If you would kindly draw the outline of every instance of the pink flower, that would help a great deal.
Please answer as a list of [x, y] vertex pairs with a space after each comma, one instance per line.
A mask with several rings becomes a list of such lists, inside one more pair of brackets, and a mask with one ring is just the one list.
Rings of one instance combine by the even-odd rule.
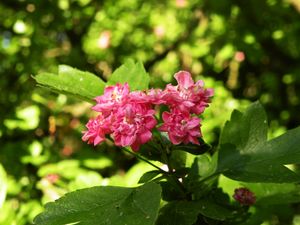
[[128, 83], [123, 84], [125, 85], [118, 84], [111, 86], [106, 87], [104, 91], [104, 94], [95, 98], [95, 99], [97, 103], [92, 109], [98, 112], [100, 112], [106, 116], [108, 115], [120, 105], [123, 104], [124, 101], [130, 92]]
[[102, 114], [101, 114], [97, 117], [93, 119], [90, 119], [86, 125], [86, 126], [88, 130], [83, 132], [83, 135], [82, 140], [88, 142], [88, 144], [92, 144], [97, 145], [105, 141], [105, 135], [110, 133], [109, 122], [110, 124], [109, 118], [104, 118]]
[[169, 105], [173, 108], [174, 107], [178, 108], [183, 111], [188, 111], [197, 114], [201, 114], [208, 105], [210, 101], [210, 97], [213, 96], [213, 89], [203, 89], [204, 82], [200, 80], [195, 83], [192, 78], [190, 73], [186, 71], [180, 71], [174, 75], [175, 79], [177, 80], [178, 84], [177, 86], [173, 86], [170, 84], [167, 85], [165, 91], [164, 99], [167, 105]]
[[167, 132], [170, 140], [174, 145], [182, 143], [186, 144], [190, 142], [196, 144], [200, 144], [197, 137], [201, 137], [200, 126], [201, 119], [200, 121], [200, 119], [196, 117], [192, 117], [189, 112], [185, 111], [181, 111], [177, 109], [175, 109], [170, 112], [163, 112], [162, 116], [164, 123], [159, 129], [161, 131]]
[[148, 95], [144, 92], [140, 91], [132, 91], [134, 92], [130, 92], [130, 94], [129, 94], [126, 102], [135, 104], [139, 103], [137, 104], [145, 104], [149, 106], [150, 108], [151, 106], [151, 102], [148, 100], [150, 100]]
[[118, 109], [115, 114], [115, 119], [112, 125], [112, 135], [117, 146], [130, 146], [134, 151], [138, 151], [139, 147], [147, 142], [152, 138], [152, 134], [151, 130], [155, 127], [157, 122], [153, 115], [155, 111], [150, 108], [144, 104], [137, 104], [131, 103], [123, 106]]
[[152, 129], [156, 126], [157, 122], [154, 115], [155, 113], [154, 106], [158, 106], [163, 104], [169, 106], [171, 112], [163, 112], [162, 116], [164, 123], [159, 129], [160, 131], [167, 132], [170, 140], [173, 144], [190, 143], [199, 144], [198, 138], [201, 137], [200, 124], [201, 120], [195, 116], [191, 116], [192, 113], [201, 114], [207, 106], [213, 93], [212, 89], [204, 89], [203, 81], [197, 81], [195, 84], [189, 72], [181, 71], [174, 75], [179, 85], [175, 86], [168, 84], [164, 90], [158, 89], [151, 89], [148, 91], [136, 91], [130, 92], [128, 83], [105, 87], [103, 95], [95, 98], [97, 104], [91, 108], [100, 113], [98, 117], [94, 119], [90, 119], [86, 125], [87, 130], [83, 132], [82, 139], [90, 144], [98, 145], [104, 141], [106, 135], [110, 134], [113, 138], [116, 145], [124, 147], [129, 145], [134, 151], [138, 151], [141, 145], [146, 143], [152, 139]]
[[160, 89], [150, 89], [150, 91], [149, 89], [147, 93], [148, 99], [148, 100], [150, 103], [155, 105], [166, 104], [165, 96], [165, 92]]
[[236, 188], [234, 192], [233, 198], [237, 201], [242, 205], [248, 206], [252, 205], [256, 202], [256, 198], [253, 192], [246, 188]]

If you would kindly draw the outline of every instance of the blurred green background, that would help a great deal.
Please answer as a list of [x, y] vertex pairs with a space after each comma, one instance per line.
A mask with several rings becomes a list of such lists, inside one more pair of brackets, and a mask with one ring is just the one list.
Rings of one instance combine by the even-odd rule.
[[[243, 109], [252, 101], [260, 100], [265, 107], [268, 115], [270, 128], [270, 138], [300, 124], [299, 108], [300, 78], [300, 0], [234, 0], [230, 1], [208, 0], [172, 0], [166, 1], [118, 0], [104, 1], [82, 0], [1, 0], [0, 5], [0, 145], [0, 225], [17, 225], [30, 224], [34, 216], [40, 212], [44, 203], [55, 199], [68, 191], [95, 185], [117, 185], [134, 186], [143, 172], [152, 168], [125, 154], [108, 143], [96, 148], [87, 145], [81, 141], [81, 133], [88, 118], [92, 116], [91, 105], [63, 95], [58, 95], [36, 87], [31, 75], [43, 72], [56, 72], [58, 64], [65, 64], [94, 73], [105, 80], [114, 70], [129, 58], [142, 61], [151, 76], [151, 86], [164, 87], [166, 83], [173, 82], [173, 74], [179, 70], [189, 70], [195, 79], [205, 79], [206, 86], [215, 88], [215, 96], [211, 105], [205, 113], [202, 126], [204, 139], [211, 144], [216, 144], [222, 126], [234, 108]], [[300, 217], [276, 214], [265, 224], [296, 224]]]

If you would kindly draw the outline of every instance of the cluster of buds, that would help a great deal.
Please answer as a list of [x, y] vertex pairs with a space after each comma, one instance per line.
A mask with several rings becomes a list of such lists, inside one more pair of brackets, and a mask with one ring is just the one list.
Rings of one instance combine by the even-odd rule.
[[100, 113], [96, 118], [90, 119], [86, 125], [87, 130], [83, 132], [82, 139], [90, 144], [97, 145], [105, 141], [106, 135], [111, 135], [116, 146], [130, 146], [134, 151], [138, 151], [140, 146], [151, 140], [152, 136], [152, 130], [156, 127], [157, 123], [154, 107], [158, 105], [164, 105], [168, 106], [169, 110], [162, 113], [163, 124], [157, 128], [162, 132], [167, 132], [169, 138], [172, 143], [176, 145], [182, 143], [190, 143], [199, 144], [198, 138], [202, 136], [200, 129], [201, 121], [199, 117], [208, 105], [213, 94], [213, 89], [204, 89], [204, 84], [201, 80], [194, 83], [190, 73], [182, 70], [174, 75], [179, 85], [175, 86], [168, 84], [164, 90], [158, 89], [151, 89], [147, 91], [130, 91], [129, 84], [118, 84], [106, 87], [103, 95], [95, 98], [97, 104], [91, 108]]
[[253, 192], [246, 188], [236, 188], [234, 192], [233, 198], [242, 205], [246, 206], [250, 206], [254, 204], [256, 202], [256, 198]]

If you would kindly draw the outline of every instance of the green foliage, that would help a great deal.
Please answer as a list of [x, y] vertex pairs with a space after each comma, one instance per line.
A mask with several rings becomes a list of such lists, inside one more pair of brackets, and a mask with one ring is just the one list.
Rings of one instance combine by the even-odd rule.
[[[90, 114], [90, 105], [78, 101], [74, 98], [67, 98], [64, 94], [54, 95], [41, 89], [34, 88], [36, 84], [29, 74], [42, 74], [47, 70], [49, 79], [56, 83], [57, 69], [58, 65], [67, 65], [96, 74], [102, 80], [109, 80], [113, 71], [129, 58], [143, 62], [150, 75], [150, 87], [161, 87], [169, 82], [173, 82], [173, 74], [179, 70], [184, 69], [191, 71], [195, 79], [204, 79], [207, 87], [215, 88], [215, 96], [213, 103], [203, 115], [202, 130], [204, 141], [216, 147], [222, 124], [228, 119], [233, 108], [243, 111], [250, 101], [259, 99], [266, 110], [269, 120], [268, 137], [273, 138], [300, 124], [299, 110], [300, 80], [299, 58], [300, 54], [299, 33], [300, 28], [299, 4], [296, 0], [286, 1], [271, 0], [265, 1], [207, 1], [197, 0], [169, 1], [165, 2], [155, 1], [120, 0], [116, 1], [67, 0], [49, 1], [24, 1], [2, 0], [0, 6], [0, 90], [0, 136], [1, 142], [0, 161], [6, 172], [7, 195], [0, 212], [0, 224], [9, 225], [13, 224], [22, 225], [31, 224], [34, 216], [41, 212], [43, 203], [54, 200], [69, 191], [95, 184], [134, 186], [142, 173], [151, 169], [136, 163], [132, 157], [125, 155], [109, 144], [96, 148], [90, 147], [80, 142], [81, 132]], [[255, 219], [253, 224], [267, 223], [294, 224], [299, 223], [299, 203], [285, 204], [250, 209]], [[286, 190], [283, 186], [288, 184], [270, 184], [268, 191], [274, 186], [279, 185], [284, 192], [269, 198], [266, 202], [287, 199], [292, 201], [293, 188]], [[197, 185], [209, 175], [210, 156], [207, 164], [202, 158], [198, 163], [203, 173], [197, 179]], [[282, 174], [289, 174], [290, 180], [298, 179], [280, 165], [276, 171]], [[61, 164], [71, 159], [77, 161], [60, 171]], [[219, 180], [217, 175], [205, 183], [204, 188]], [[254, 183], [263, 187], [254, 190], [259, 193], [268, 184]], [[93, 96], [89, 93], [83, 98], [90, 103]], [[195, 157], [188, 153], [186, 161], [193, 162]], [[94, 95], [102, 93], [103, 88], [97, 87]], [[298, 166], [289, 166], [295, 172], [299, 171]], [[49, 178], [57, 175], [59, 179], [55, 182]], [[216, 163], [219, 156], [215, 155], [212, 162]], [[234, 187], [248, 184], [237, 182]], [[237, 147], [228, 147], [230, 152]], [[288, 156], [283, 161], [292, 161]], [[66, 169], [73, 171], [67, 175]], [[71, 86], [72, 93], [77, 90]], [[299, 196], [295, 193], [295, 202]], [[260, 167], [262, 171], [269, 168]], [[209, 153], [216, 150], [212, 148]]]
[[[218, 151], [211, 157], [209, 153], [203, 154], [211, 149], [201, 140], [200, 147], [193, 145], [170, 147], [170, 142], [164, 137], [159, 137], [161, 147], [154, 141], [151, 146], [160, 149], [157, 156], [159, 161], [166, 163], [168, 167], [168, 171], [161, 169], [154, 165], [158, 170], [145, 172], [138, 182], [146, 184], [136, 189], [113, 187], [96, 187], [73, 192], [53, 203], [47, 203], [45, 211], [36, 218], [35, 223], [40, 224], [62, 224], [73, 223], [94, 224], [100, 221], [104, 224], [111, 223], [118, 224], [119, 220], [138, 224], [151, 217], [147, 213], [145, 218], [137, 217], [140, 212], [136, 207], [145, 202], [147, 196], [156, 195], [156, 203], [148, 205], [153, 208], [150, 224], [177, 224], [192, 225], [202, 220], [209, 221], [246, 221], [248, 213], [230, 204], [228, 195], [221, 189], [216, 187], [217, 178], [221, 174], [238, 181], [249, 182], [256, 182], [258, 184], [244, 183], [244, 185], [261, 194], [258, 199], [257, 206], [269, 204], [287, 204], [294, 201], [298, 202], [299, 195], [295, 185], [289, 184], [281, 190], [278, 184], [273, 192], [268, 191], [269, 185], [264, 183], [290, 183], [299, 181], [298, 174], [284, 166], [298, 161], [299, 142], [296, 137], [300, 135], [300, 130], [297, 128], [269, 141], [267, 139], [268, 128], [266, 115], [262, 106], [258, 101], [248, 107], [244, 113], [235, 110], [232, 114], [230, 121], [226, 122], [221, 135]], [[140, 86], [140, 77], [145, 78], [146, 73], [141, 73], [141, 65], [129, 61], [114, 72], [107, 84], [114, 84], [120, 79], [132, 85]], [[70, 180], [72, 175], [82, 173], [75, 161], [66, 161], [61, 163], [61, 167], [54, 165], [46, 167], [39, 173], [46, 174], [56, 174], [61, 170], [66, 171], [60, 175]], [[83, 171], [83, 175], [88, 178], [86, 183], [91, 183], [99, 176], [90, 172]], [[247, 220], [249, 224], [262, 219], [264, 215], [255, 214]], [[189, 153], [195, 155], [191, 168], [186, 167]], [[168, 202], [160, 209], [158, 219], [156, 220], [159, 207], [160, 192], [163, 200]], [[282, 150], [287, 148], [290, 155], [286, 156]], [[100, 212], [100, 218], [92, 216]], [[144, 191], [138, 192], [139, 189], [146, 189], [148, 195]], [[135, 74], [133, 78], [125, 74]], [[160, 184], [148, 183], [150, 181], [154, 181]], [[158, 189], [151, 190], [155, 185]], [[225, 184], [220, 181], [220, 187]], [[87, 206], [88, 210], [81, 208]], [[50, 81], [49, 88], [53, 85]], [[95, 181], [101, 182], [101, 178]], [[236, 214], [240, 210], [240, 215]], [[286, 197], [277, 197], [281, 195]], [[273, 198], [277, 198], [274, 202]], [[136, 216], [133, 212], [137, 212]]]
[[6, 173], [4, 169], [0, 163], [0, 209], [1, 209], [6, 197], [7, 186], [7, 182]]
[[300, 128], [295, 128], [280, 136], [269, 141], [267, 141], [267, 120], [262, 107], [257, 101], [249, 107], [245, 113], [241, 113], [237, 111], [233, 112], [231, 119], [224, 127], [220, 141], [220, 147], [218, 155], [218, 166], [217, 173], [221, 173], [233, 179], [250, 182], [272, 182], [274, 183], [295, 182], [299, 181], [300, 177], [297, 173], [289, 169], [284, 165], [294, 163], [300, 160], [299, 155], [300, 147], [299, 139], [297, 138], [300, 134]]
[[54, 203], [48, 203], [46, 206], [46, 210], [35, 219], [34, 223], [38, 225], [54, 225], [52, 224], [62, 225], [72, 223], [77, 223], [86, 225], [105, 224], [109, 224], [122, 225], [126, 224], [139, 225], [141, 224], [150, 225], [154, 224], [158, 211], [160, 199], [160, 189], [159, 185], [152, 183], [148, 183], [144, 185], [136, 188], [112, 187], [96, 187], [80, 190], [70, 193], [69, 193]]
[[159, 216], [157, 220], [157, 225], [191, 225], [195, 224], [198, 218], [199, 213], [204, 216], [210, 218], [221, 221], [223, 221], [233, 216], [230, 211], [222, 207], [207, 201], [203, 200], [201, 201], [184, 201], [170, 202], [161, 208]]
[[150, 79], [148, 74], [145, 70], [143, 65], [140, 61], [136, 63], [132, 60], [128, 60], [127, 62], [114, 71], [112, 75], [110, 76], [108, 81], [107, 84], [110, 85], [115, 85], [116, 83], [120, 83], [124, 84], [126, 82], [128, 83], [131, 89], [131, 91], [136, 90], [144, 90], [148, 89], [149, 82], [149, 78]]
[[132, 60], [128, 60], [126, 63], [119, 68], [115, 70], [108, 80], [107, 84], [105, 82], [95, 75], [86, 71], [84, 72], [66, 65], [60, 65], [58, 69], [58, 75], [49, 73], [42, 73], [37, 75], [33, 77], [35, 79], [39, 86], [47, 88], [54, 92], [71, 95], [80, 99], [93, 103], [93, 99], [97, 96], [103, 94], [104, 89], [105, 85], [109, 85], [113, 85], [117, 83], [123, 83], [127, 82], [131, 88], [131, 90], [147, 90], [149, 83], [149, 76], [146, 72], [141, 62], [136, 63]]
[[189, 225], [193, 224], [197, 221], [198, 213], [199, 215], [199, 210], [196, 203], [190, 202], [183, 202], [177, 201], [179, 202], [171, 202], [162, 207], [159, 214], [156, 224], [159, 225]]
[[81, 99], [89, 102], [93, 102], [92, 99], [102, 94], [104, 89], [105, 84], [102, 80], [91, 73], [87, 72], [83, 72], [66, 65], [60, 65], [58, 69], [58, 75], [54, 74], [46, 73], [42, 73], [34, 76], [34, 78], [40, 86], [45, 87], [51, 90], [59, 93], [68, 94], [72, 95]]
[[256, 204], [260, 207], [268, 205], [282, 204], [286, 204], [295, 202], [299, 202], [299, 184], [289, 183], [280, 183], [282, 184], [274, 183], [249, 183], [233, 180], [224, 176], [220, 176], [218, 180], [218, 185], [223, 189], [225, 193], [232, 197], [233, 193], [234, 193], [234, 189], [240, 186], [246, 187], [255, 193], [256, 199]]
[[215, 180], [208, 180], [208, 182], [203, 182], [204, 178], [212, 176], [216, 170], [216, 162], [212, 161], [211, 157], [207, 154], [203, 154], [205, 155], [198, 156], [194, 159], [193, 163], [187, 177], [184, 179], [184, 183], [187, 189], [193, 194], [196, 199], [198, 199], [206, 195], [211, 188], [214, 181]]
[[153, 170], [151, 171], [149, 171], [143, 174], [141, 178], [139, 179], [138, 183], [144, 183], [148, 182], [152, 180], [161, 173], [159, 172], [161, 171]]
[[257, 198], [257, 204], [264, 205], [289, 204], [288, 203], [300, 202], [300, 197], [299, 184], [283, 183], [285, 184], [276, 184], [256, 183], [254, 184], [248, 184], [244, 185], [246, 186], [252, 190], [256, 194]]

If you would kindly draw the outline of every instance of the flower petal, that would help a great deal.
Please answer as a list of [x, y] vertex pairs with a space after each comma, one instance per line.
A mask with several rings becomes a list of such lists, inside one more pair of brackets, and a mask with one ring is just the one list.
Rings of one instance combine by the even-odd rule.
[[174, 75], [174, 76], [177, 81], [179, 86], [185, 88], [183, 89], [187, 89], [195, 84], [194, 83], [194, 82], [192, 78], [190, 73], [186, 71], [179, 71], [179, 72]]

